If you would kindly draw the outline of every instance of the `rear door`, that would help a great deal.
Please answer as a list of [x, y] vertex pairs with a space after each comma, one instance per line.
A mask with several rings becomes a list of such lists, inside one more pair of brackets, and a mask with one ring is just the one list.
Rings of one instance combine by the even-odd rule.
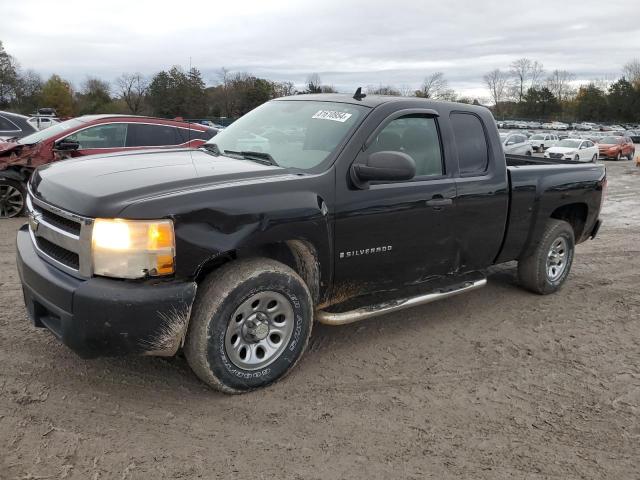
[[469, 112], [455, 112], [450, 113], [450, 119], [459, 166], [456, 184], [457, 193], [454, 237], [459, 256], [457, 268], [461, 272], [484, 268], [492, 264], [501, 247], [507, 221], [508, 203], [508, 189], [506, 163], [501, 153], [492, 151], [488, 126], [480, 116]]
[[174, 147], [183, 143], [183, 138], [177, 128], [170, 125], [146, 123], [130, 123], [127, 135], [126, 146], [134, 148]]

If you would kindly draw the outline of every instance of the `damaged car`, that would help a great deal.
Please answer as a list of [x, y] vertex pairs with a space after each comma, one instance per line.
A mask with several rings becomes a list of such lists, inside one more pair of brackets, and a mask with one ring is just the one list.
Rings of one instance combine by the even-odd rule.
[[0, 218], [16, 217], [22, 214], [25, 208], [26, 183], [36, 167], [60, 160], [78, 157], [153, 148], [190, 147], [197, 148], [215, 135], [218, 130], [202, 125], [178, 121], [147, 117], [120, 115], [87, 115], [55, 124], [44, 130], [34, 132], [21, 138], [14, 138], [0, 142]]

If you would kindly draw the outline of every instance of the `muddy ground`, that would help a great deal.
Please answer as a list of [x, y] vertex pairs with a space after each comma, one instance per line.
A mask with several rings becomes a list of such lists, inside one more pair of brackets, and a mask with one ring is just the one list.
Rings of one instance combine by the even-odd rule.
[[32, 328], [25, 315], [14, 260], [14, 237], [21, 220], [0, 222], [0, 479], [286, 478], [315, 479], [360, 478], [584, 479], [640, 479], [640, 171], [627, 162], [608, 162], [610, 185], [604, 217], [606, 222], [598, 239], [579, 246], [572, 274], [564, 290], [543, 298], [517, 288], [514, 264], [492, 270], [488, 287], [453, 299], [346, 327], [316, 327], [308, 352], [292, 375], [268, 389], [242, 396], [223, 396], [204, 387], [190, 371], [184, 359], [135, 358], [82, 361], [45, 331]]

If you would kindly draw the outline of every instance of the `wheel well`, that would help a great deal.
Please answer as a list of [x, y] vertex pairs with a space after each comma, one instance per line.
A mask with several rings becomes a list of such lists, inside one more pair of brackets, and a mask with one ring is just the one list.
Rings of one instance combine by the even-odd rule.
[[266, 257], [281, 262], [296, 271], [305, 282], [315, 303], [319, 300], [320, 292], [320, 268], [315, 248], [308, 242], [301, 240], [287, 240], [289, 241], [278, 242], [247, 248], [238, 249], [212, 258], [203, 263], [199, 268], [196, 277], [197, 284], [209, 274], [228, 262], [240, 259], [259, 257]]
[[551, 218], [565, 221], [571, 225], [573, 229], [576, 242], [580, 240], [586, 223], [588, 212], [588, 208], [586, 204], [582, 203], [576, 203], [574, 204], [569, 204], [558, 208], [551, 214]]

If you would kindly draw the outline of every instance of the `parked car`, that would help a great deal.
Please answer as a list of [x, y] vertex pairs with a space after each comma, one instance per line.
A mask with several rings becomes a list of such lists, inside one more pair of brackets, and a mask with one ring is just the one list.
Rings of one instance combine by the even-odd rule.
[[28, 118], [28, 123], [36, 130], [43, 130], [55, 124], [61, 123], [58, 118], [50, 116], [43, 116], [39, 115]]
[[579, 123], [574, 125], [575, 130], [586, 131], [591, 131], [593, 128], [594, 127], [590, 124], [586, 123]]
[[[38, 168], [29, 183], [30, 222], [17, 232], [17, 262], [28, 313], [34, 325], [52, 330], [57, 338], [85, 358], [129, 354], [172, 356], [182, 347], [188, 363], [205, 383], [226, 393], [242, 393], [273, 383], [293, 368], [307, 346], [314, 321], [330, 325], [341, 325], [468, 292], [486, 284], [485, 268], [516, 259], [521, 286], [539, 294], [554, 293], [568, 280], [576, 244], [596, 236], [606, 176], [603, 164], [579, 164], [505, 155], [490, 111], [484, 107], [403, 97], [366, 97], [355, 95], [301, 95], [269, 101], [236, 121], [200, 149], [107, 155], [88, 161], [71, 160]], [[241, 151], [238, 140], [261, 135], [272, 131], [264, 151]], [[304, 137], [286, 135], [302, 127]]]
[[499, 135], [502, 142], [503, 149], [505, 153], [520, 155], [532, 155], [533, 151], [532, 144], [528, 140], [526, 136], [520, 133], [500, 133]]
[[544, 157], [547, 158], [561, 160], [570, 160], [582, 162], [596, 162], [598, 158], [598, 149], [594, 143], [591, 140], [578, 138], [568, 138], [559, 141], [555, 146], [550, 148], [545, 152]]
[[0, 193], [11, 200], [4, 203], [0, 202], [0, 218], [17, 216], [21, 214], [25, 207], [26, 182], [35, 168], [40, 165], [68, 158], [125, 151], [135, 149], [189, 147], [198, 147], [216, 134], [216, 130], [200, 125], [148, 117], [113, 115], [89, 115], [62, 122], [14, 141], [0, 142]]
[[28, 122], [28, 117], [23, 115], [2, 111], [0, 111], [0, 142], [10, 139], [17, 139], [35, 132], [36, 131]]
[[640, 130], [629, 130], [626, 132], [628, 137], [631, 139], [633, 143], [640, 143]]
[[528, 138], [531, 144], [534, 151], [543, 152], [544, 150], [557, 144], [559, 140], [557, 135], [553, 134], [544, 134], [535, 134]]
[[552, 122], [550, 128], [554, 130], [558, 130], [565, 131], [569, 129], [569, 128], [568, 124], [560, 122]]
[[599, 157], [603, 159], [614, 159], [618, 161], [624, 158], [631, 160], [635, 157], [635, 147], [632, 141], [629, 137], [619, 136], [606, 136], [601, 138], [598, 144], [599, 153]]

